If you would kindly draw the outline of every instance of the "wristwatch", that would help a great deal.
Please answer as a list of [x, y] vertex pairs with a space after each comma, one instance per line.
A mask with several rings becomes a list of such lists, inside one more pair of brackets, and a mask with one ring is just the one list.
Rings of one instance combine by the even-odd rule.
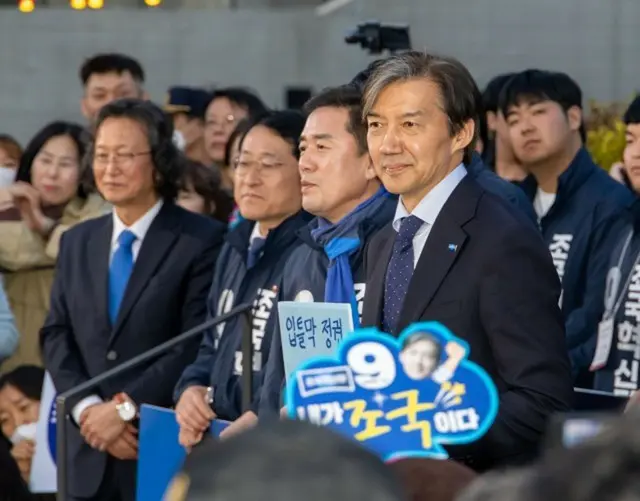
[[126, 422], [131, 422], [136, 418], [137, 414], [137, 409], [134, 403], [129, 400], [124, 393], [120, 393], [115, 395], [113, 399], [116, 403], [116, 409], [120, 418]]
[[213, 406], [214, 402], [214, 397], [215, 391], [214, 387], [210, 386], [211, 387], [207, 387], [207, 390], [205, 396], [205, 401], [209, 406]]

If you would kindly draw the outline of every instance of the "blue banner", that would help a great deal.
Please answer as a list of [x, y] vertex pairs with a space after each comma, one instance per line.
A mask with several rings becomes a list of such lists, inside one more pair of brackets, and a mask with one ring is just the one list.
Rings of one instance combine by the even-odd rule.
[[327, 426], [362, 443], [379, 454], [385, 461], [408, 457], [448, 458], [444, 445], [472, 443], [484, 435], [494, 421], [498, 408], [498, 395], [492, 380], [480, 366], [468, 360], [469, 348], [465, 341], [456, 337], [441, 324], [433, 322], [412, 324], [397, 340], [372, 328], [358, 330], [343, 341], [334, 358], [321, 357], [308, 360], [301, 365], [287, 386], [286, 403], [289, 417], [309, 420], [315, 424]]
[[[137, 483], [137, 501], [157, 501], [163, 499], [164, 494], [172, 479], [180, 470], [186, 457], [186, 451], [178, 442], [179, 427], [174, 410], [148, 405], [142, 405], [140, 412], [140, 422]], [[216, 438], [231, 423], [221, 420], [213, 420], [210, 431]]]

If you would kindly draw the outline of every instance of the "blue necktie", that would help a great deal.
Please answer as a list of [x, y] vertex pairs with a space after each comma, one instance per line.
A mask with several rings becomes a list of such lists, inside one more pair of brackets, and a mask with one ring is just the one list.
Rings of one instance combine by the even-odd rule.
[[424, 223], [420, 218], [412, 215], [403, 219], [394, 243], [392, 255], [388, 265], [385, 281], [383, 315], [383, 327], [385, 332], [395, 335], [400, 314], [414, 269], [413, 238]]
[[119, 310], [126, 288], [129, 279], [133, 269], [134, 262], [132, 248], [133, 244], [137, 238], [135, 234], [128, 230], [123, 230], [118, 238], [118, 247], [113, 255], [109, 271], [109, 315], [112, 325], [115, 325]]
[[247, 268], [250, 269], [254, 267], [257, 263], [263, 251], [264, 247], [266, 243], [266, 238], [256, 237], [251, 240], [247, 257]]

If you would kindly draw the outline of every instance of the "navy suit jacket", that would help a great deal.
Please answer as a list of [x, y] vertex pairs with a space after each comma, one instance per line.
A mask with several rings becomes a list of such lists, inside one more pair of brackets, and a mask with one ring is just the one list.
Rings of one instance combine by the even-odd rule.
[[[526, 462], [536, 453], [552, 413], [571, 409], [573, 391], [562, 316], [558, 306], [560, 283], [548, 251], [539, 233], [532, 224], [522, 224], [523, 218], [501, 200], [481, 187], [471, 176], [466, 176], [455, 189], [437, 217], [413, 274], [399, 317], [399, 331], [417, 321], [439, 321], [470, 345], [469, 358], [485, 369], [497, 387], [500, 401], [497, 418], [488, 433], [478, 442], [464, 446], [446, 446], [451, 456], [479, 471], [507, 464]], [[367, 290], [364, 301], [362, 325], [380, 327], [384, 298], [385, 277], [396, 234], [390, 224], [374, 237], [369, 245], [366, 258]]]
[[[45, 366], [51, 375], [58, 393], [64, 392], [172, 338], [204, 321], [206, 314], [206, 301], [215, 261], [223, 240], [225, 228], [221, 223], [189, 212], [166, 201], [144, 238], [115, 323], [111, 325], [108, 313], [108, 278], [113, 222], [111, 214], [81, 224], [66, 232], [62, 237], [51, 299], [51, 307], [40, 336]], [[107, 401], [119, 392], [126, 392], [138, 405], [145, 403], [168, 407], [172, 406], [172, 391], [183, 370], [195, 357], [200, 340], [194, 339], [151, 361], [104, 383], [94, 392]], [[85, 443], [77, 427], [68, 425], [68, 467], [69, 495], [77, 497], [91, 497], [95, 495], [104, 476], [107, 455], [93, 449]], [[86, 395], [68, 401], [69, 411]], [[135, 480], [135, 462], [131, 462], [132, 474]]]

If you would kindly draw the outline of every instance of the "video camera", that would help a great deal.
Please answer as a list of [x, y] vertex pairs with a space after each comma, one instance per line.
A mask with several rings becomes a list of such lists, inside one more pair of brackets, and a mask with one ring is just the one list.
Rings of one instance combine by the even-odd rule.
[[411, 49], [411, 44], [408, 25], [398, 25], [382, 24], [376, 21], [370, 21], [359, 24], [353, 31], [349, 32], [345, 38], [346, 44], [359, 44], [363, 49], [368, 50], [370, 54], [379, 54], [386, 50], [392, 53]]

